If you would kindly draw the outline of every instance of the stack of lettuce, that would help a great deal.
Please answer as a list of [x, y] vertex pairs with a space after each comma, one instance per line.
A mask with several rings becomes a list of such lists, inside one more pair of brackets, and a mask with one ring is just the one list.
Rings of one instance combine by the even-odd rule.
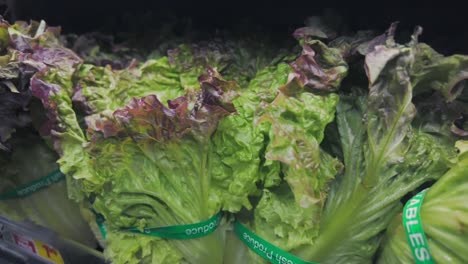
[[[113, 65], [88, 57], [85, 63], [69, 50], [50, 48], [36, 56], [27, 56], [20, 61], [35, 71], [30, 80], [32, 94], [42, 102], [48, 121], [41, 135], [51, 141], [60, 157], [60, 168], [67, 176], [69, 196], [104, 217], [108, 232], [105, 253], [115, 263], [266, 263], [232, 234], [230, 222], [233, 216], [252, 231], [272, 244], [308, 261], [324, 263], [371, 263], [378, 258], [391, 263], [402, 251], [407, 252], [401, 233], [391, 221], [400, 214], [406, 199], [445, 175], [466, 168], [455, 148], [455, 142], [467, 136], [465, 120], [467, 109], [465, 85], [468, 77], [468, 57], [457, 55], [445, 57], [417, 40], [422, 31], [418, 27], [407, 44], [397, 44], [394, 39], [396, 23], [385, 34], [375, 37], [369, 31], [341, 37], [318, 19], [311, 19], [308, 26], [294, 31], [302, 53], [297, 48], [281, 50], [254, 40], [221, 39], [182, 45], [167, 52], [167, 56], [155, 56], [143, 62], [128, 62], [128, 53], [123, 56], [124, 64]], [[221, 211], [227, 212], [220, 228], [209, 236], [188, 240], [166, 239], [128, 232], [122, 229], [135, 227], [139, 229], [196, 223], [207, 219]], [[466, 239], [464, 232], [456, 233], [453, 220], [439, 217], [427, 225], [441, 227], [432, 236], [443, 244], [444, 235], [457, 237], [450, 248], [434, 248], [434, 259], [468, 262], [460, 248]], [[437, 196], [453, 197], [459, 203], [465, 184], [454, 194], [434, 184], [434, 194], [428, 193], [428, 208], [432, 196], [437, 210]], [[453, 214], [466, 214], [466, 208], [453, 203]], [[443, 178], [437, 184], [446, 185]], [[387, 239], [382, 239], [387, 229]]]

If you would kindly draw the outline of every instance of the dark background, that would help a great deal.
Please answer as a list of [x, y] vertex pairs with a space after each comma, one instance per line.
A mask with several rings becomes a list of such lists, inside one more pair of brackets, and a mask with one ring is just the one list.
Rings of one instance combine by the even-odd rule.
[[[78, 1], [66, 0], [0, 0], [10, 2], [1, 6], [0, 10], [9, 21], [15, 20], [44, 19], [49, 25], [60, 25], [65, 33], [81, 33], [93, 31], [100, 31], [114, 34], [118, 32], [136, 32], [143, 33], [152, 28], [157, 28], [170, 21], [190, 18], [194, 30], [210, 32], [221, 29], [231, 29], [237, 27], [243, 21], [244, 30], [255, 30], [270, 31], [279, 37], [289, 37], [295, 28], [302, 26], [306, 17], [312, 15], [321, 15], [326, 7], [316, 5], [321, 4], [336, 4], [336, 8], [331, 8], [343, 18], [344, 22], [351, 30], [366, 29], [371, 29], [383, 32], [392, 21], [400, 21], [399, 32], [411, 32], [416, 25], [421, 25], [425, 30], [420, 40], [428, 43], [440, 52], [445, 54], [456, 53], [468, 54], [468, 34], [467, 11], [460, 6], [452, 4], [444, 7], [439, 4], [435, 6], [427, 3], [418, 7], [411, 7], [403, 2], [389, 1], [385, 2], [379, 1], [369, 2], [362, 6], [351, 6], [345, 2], [339, 4], [325, 0], [319, 1], [294, 1], [290, 0], [276, 1], [187, 1], [175, 0], [153, 1], [132, 0], [128, 1], [114, 0], [82, 0]], [[7, 12], [6, 5], [11, 5]]]

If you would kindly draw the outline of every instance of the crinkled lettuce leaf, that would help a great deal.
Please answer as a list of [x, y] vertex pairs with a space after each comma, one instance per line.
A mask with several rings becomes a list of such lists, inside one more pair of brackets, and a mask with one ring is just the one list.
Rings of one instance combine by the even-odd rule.
[[[241, 75], [248, 79], [263, 65], [267, 65], [266, 55], [261, 55], [254, 56], [251, 49], [232, 42], [223, 43], [219, 41], [207, 41], [189, 45], [187, 44], [180, 45], [176, 48], [168, 51], [168, 56], [148, 60], [142, 64], [133, 64], [121, 70], [116, 70], [109, 66], [105, 67], [88, 64], [82, 65], [73, 80], [76, 80], [73, 101], [88, 115], [109, 111], [113, 111], [127, 104], [134, 97], [141, 97], [156, 93], [160, 101], [165, 103], [169, 100], [183, 95], [188, 91], [199, 89], [198, 77], [209, 67], [214, 68], [224, 76], [225, 71], [228, 79], [238, 81], [241, 87], [245, 88], [245, 82], [240, 82], [237, 77]], [[255, 59], [263, 61], [251, 65]], [[248, 60], [251, 55], [254, 59]], [[244, 74], [240, 71], [249, 71]]]
[[103, 67], [87, 64], [83, 64], [79, 69], [74, 77], [75, 81], [74, 85], [75, 89], [72, 100], [83, 111], [88, 115], [98, 114], [106, 111], [111, 112], [128, 104], [133, 97], [141, 97], [156, 93], [161, 102], [165, 103], [169, 100], [183, 95], [185, 92], [185, 88], [188, 90], [198, 88], [198, 84], [192, 87], [183, 87], [181, 83], [179, 72], [170, 65], [167, 56], [157, 60], [150, 60], [139, 66], [134, 66], [121, 70], [114, 70], [110, 67]]
[[468, 72], [468, 56], [464, 55], [460, 55], [444, 56], [438, 53], [425, 43], [419, 43], [416, 47], [414, 67], [411, 78], [415, 93], [416, 94], [422, 93], [426, 91], [437, 90], [444, 96], [447, 101], [452, 101], [461, 95], [467, 86]]

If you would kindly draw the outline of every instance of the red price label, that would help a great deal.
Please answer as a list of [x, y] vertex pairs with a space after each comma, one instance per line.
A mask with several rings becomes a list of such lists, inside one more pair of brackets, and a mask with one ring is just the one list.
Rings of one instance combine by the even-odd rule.
[[15, 244], [20, 247], [27, 250], [32, 253], [41, 257], [47, 260], [53, 264], [64, 264], [64, 262], [60, 252], [53, 247], [40, 241], [31, 239], [31, 238], [17, 234], [13, 234], [13, 239]]

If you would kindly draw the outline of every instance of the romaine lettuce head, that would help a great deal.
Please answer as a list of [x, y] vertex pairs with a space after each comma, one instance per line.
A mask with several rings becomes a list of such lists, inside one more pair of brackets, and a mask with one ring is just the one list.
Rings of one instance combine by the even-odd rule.
[[[235, 94], [231, 87], [231, 83], [221, 79], [214, 70], [209, 70], [207, 75], [200, 77], [201, 90], [169, 101], [167, 107], [159, 101], [154, 94], [133, 101], [125, 107], [115, 111], [112, 116], [93, 120], [89, 127], [90, 141], [87, 145], [86, 150], [89, 157], [89, 169], [100, 184], [90, 195], [94, 201], [93, 208], [104, 216], [109, 229], [119, 233], [121, 228], [136, 227], [140, 228], [187, 224], [204, 221], [223, 209], [238, 210], [243, 206], [249, 207], [248, 194], [255, 190], [256, 174], [252, 173], [230, 174], [229, 165], [223, 162], [223, 153], [216, 150], [217, 145], [213, 143], [212, 138], [221, 119], [235, 112], [234, 105], [230, 102]], [[133, 236], [144, 249], [145, 243], [151, 243], [151, 250], [155, 252], [159, 245], [170, 244], [181, 260], [192, 263], [221, 263], [224, 250], [224, 236], [221, 230], [206, 237], [183, 241], [154, 238], [147, 242], [148, 238], [143, 235], [117, 235], [116, 238], [126, 239], [125, 236]], [[114, 246], [119, 247], [119, 241], [112, 241], [110, 236], [108, 253], [112, 256]], [[175, 259], [170, 257], [167, 261]]]
[[[466, 202], [467, 198], [468, 178], [466, 174], [468, 168], [467, 141], [460, 141], [456, 143], [459, 146], [460, 152], [455, 165], [448, 171], [433, 185], [430, 188], [426, 194], [421, 207], [421, 220], [423, 229], [426, 236], [431, 256], [436, 263], [467, 263], [468, 257], [465, 247], [468, 242], [468, 236], [466, 235], [468, 224], [468, 207]], [[381, 246], [381, 253], [377, 263], [414, 263], [412, 252], [411, 252], [402, 222], [402, 212], [395, 216], [386, 233], [384, 240]]]
[[[415, 32], [412, 41], [405, 45], [396, 44], [393, 38], [395, 23], [385, 35], [380, 36], [366, 44], [365, 68], [368, 79], [368, 93], [363, 88], [367, 86], [359, 81], [346, 83], [337, 108], [336, 124], [339, 134], [338, 151], [333, 152], [344, 162], [344, 171], [332, 184], [322, 215], [318, 235], [313, 244], [292, 252], [307, 260], [323, 263], [371, 263], [380, 242], [383, 233], [393, 218], [401, 209], [400, 199], [426, 182], [438, 179], [454, 165], [451, 159], [456, 155], [453, 145], [456, 138], [445, 130], [428, 131], [427, 128], [448, 128], [452, 121], [447, 118], [436, 119], [416, 108], [424, 97], [416, 97], [413, 93], [415, 88], [413, 81], [419, 68], [414, 65], [420, 55], [416, 38], [421, 32], [419, 27]], [[446, 108], [442, 107], [440, 113], [449, 116]], [[455, 67], [459, 72], [463, 67]], [[433, 93], [433, 88], [427, 88]]]
[[[61, 155], [61, 169], [73, 178], [69, 188], [71, 196], [78, 200], [90, 200], [95, 211], [105, 217], [109, 232], [106, 253], [115, 263], [125, 263], [134, 261], [155, 262], [160, 248], [170, 247], [167, 259], [161, 258], [161, 263], [187, 262], [200, 263], [221, 263], [224, 244], [224, 232], [220, 230], [207, 237], [185, 241], [167, 240], [122, 232], [120, 228], [135, 227], [141, 228], [193, 223], [205, 220], [223, 209], [235, 212], [241, 208], [250, 206], [249, 195], [256, 190], [257, 175], [242, 167], [250, 160], [237, 152], [225, 153], [221, 148], [230, 145], [237, 148], [247, 146], [241, 141], [225, 143], [227, 139], [218, 135], [216, 140], [214, 134], [218, 132], [218, 123], [227, 116], [235, 115], [235, 108], [231, 101], [236, 97], [237, 84], [222, 79], [214, 69], [208, 69], [207, 74], [200, 77], [197, 87], [186, 91], [180, 90], [172, 94], [170, 89], [181, 87], [178, 71], [170, 72], [171, 66], [167, 64], [167, 57], [156, 61], [149, 61], [140, 68], [147, 77], [129, 87], [123, 86], [137, 79], [131, 70], [119, 72], [92, 66], [78, 69], [75, 75], [58, 75], [51, 71], [36, 74], [32, 80], [33, 93], [41, 100], [49, 115], [51, 122], [51, 134]], [[90, 111], [86, 119], [88, 133], [84, 134], [78, 121], [79, 117], [73, 108], [69, 87], [73, 87], [74, 82], [91, 91], [82, 98]], [[99, 102], [99, 93], [115, 99], [113, 105]], [[118, 95], [126, 92], [125, 87], [135, 91], [134, 97], [141, 92], [145, 96], [132, 99], [130, 95]], [[126, 254], [116, 255], [125, 243], [132, 243]], [[165, 100], [180, 93], [185, 95], [166, 102], [159, 101], [159, 91]], [[120, 92], [115, 86], [104, 85], [112, 82], [122, 84]], [[157, 85], [150, 86], [156, 82], [167, 88], [168, 94]], [[231, 170], [239, 170], [240, 174], [231, 174]], [[170, 77], [177, 85], [171, 86]]]
[[[292, 251], [305, 245], [311, 245], [317, 235], [322, 211], [326, 197], [329, 183], [341, 170], [342, 166], [340, 162], [322, 149], [320, 144], [324, 137], [325, 127], [333, 121], [339, 97], [334, 93], [347, 73], [347, 66], [338, 49], [331, 48], [316, 39], [303, 44], [303, 53], [289, 64], [281, 63], [258, 72], [256, 77], [251, 80], [247, 90], [241, 92], [238, 101], [242, 101], [241, 108], [246, 116], [253, 120], [251, 124], [263, 139], [263, 149], [259, 152], [260, 166], [258, 174], [262, 175], [258, 195], [252, 198], [255, 206], [248, 212], [243, 212], [237, 216], [250, 230], [271, 243], [287, 251]], [[251, 251], [245, 252], [245, 247], [239, 245], [240, 241], [230, 235], [229, 246], [234, 248], [238, 253], [228, 252], [225, 261], [229, 263], [263, 263], [266, 262]]]

